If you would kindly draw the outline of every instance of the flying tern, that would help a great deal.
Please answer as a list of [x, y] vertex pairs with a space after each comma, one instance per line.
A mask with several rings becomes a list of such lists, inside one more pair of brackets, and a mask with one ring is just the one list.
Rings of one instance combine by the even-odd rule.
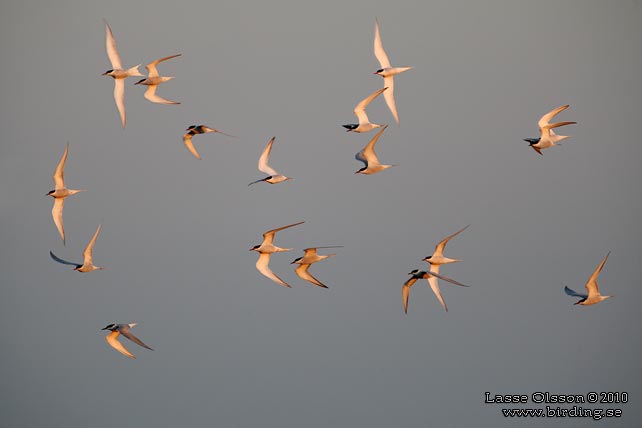
[[258, 164], [258, 169], [262, 172], [268, 174], [268, 177], [254, 181], [248, 184], [248, 186], [257, 183], [262, 182], [266, 182], [272, 184], [276, 184], [287, 180], [291, 180], [292, 178], [280, 174], [268, 164], [270, 153], [272, 149], [273, 144], [275, 140], [275, 137], [272, 137], [268, 142], [265, 147], [259, 159]]
[[597, 279], [610, 253], [607, 254], [588, 280], [585, 286], [589, 294], [584, 294], [578, 293], [566, 286], [565, 286], [564, 290], [568, 295], [582, 298], [578, 301], [575, 304], [586, 306], [595, 304], [614, 296], [601, 295], [598, 288]]
[[262, 243], [251, 248], [250, 251], [255, 251], [261, 254], [260, 255], [256, 263], [256, 267], [258, 271], [275, 282], [286, 287], [291, 288], [291, 286], [285, 282], [275, 274], [273, 273], [269, 267], [270, 255], [276, 252], [282, 252], [291, 251], [291, 248], [281, 248], [272, 244], [276, 233], [282, 230], [304, 223], [303, 221], [285, 226], [267, 231], [263, 235], [263, 239]]
[[365, 110], [372, 100], [389, 88], [385, 87], [378, 90], [357, 104], [357, 105], [354, 109], [354, 113], [357, 117], [359, 122], [358, 124], [353, 124], [341, 125], [349, 131], [360, 133], [365, 132], [371, 131], [370, 130], [382, 127], [384, 125], [370, 123], [370, 122]]
[[95, 233], [90, 241], [87, 245], [83, 253], [84, 260], [82, 264], [75, 263], [64, 260], [58, 257], [51, 251], [50, 252], [51, 258], [60, 263], [75, 266], [74, 270], [81, 272], [90, 272], [96, 270], [100, 270], [104, 269], [103, 267], [93, 266], [93, 248], [101, 229], [102, 225], [99, 225]]
[[433, 269], [436, 268], [437, 270], [439, 265], [462, 261], [458, 259], [451, 259], [443, 256], [444, 249], [449, 240], [453, 238], [462, 232], [470, 226], [469, 224], [461, 229], [445, 238], [437, 244], [434, 251], [432, 255], [426, 257], [421, 260], [431, 264], [431, 271], [438, 273], [440, 271]]
[[77, 190], [71, 189], [67, 189], [64, 180], [64, 169], [68, 153], [69, 144], [67, 144], [66, 148], [53, 174], [54, 190], [52, 190], [46, 194], [54, 198], [54, 204], [52, 210], [52, 218], [65, 245], [66, 244], [63, 220], [64, 199], [69, 196], [86, 190], [83, 189]]
[[118, 339], [121, 334], [133, 342], [140, 346], [150, 350], [154, 350], [143, 342], [129, 330], [138, 324], [136, 323], [130, 323], [128, 324], [109, 324], [100, 330], [108, 330], [112, 332], [106, 336], [106, 340], [110, 346], [122, 354], [133, 359], [137, 358], [127, 350]]
[[317, 255], [317, 249], [334, 248], [339, 248], [342, 246], [324, 246], [322, 247], [312, 247], [304, 249], [304, 256], [298, 258], [291, 262], [291, 264], [300, 264], [295, 270], [295, 273], [301, 278], [313, 284], [323, 288], [329, 288], [322, 283], [309, 273], [308, 270], [311, 265], [320, 261], [336, 255], [337, 254]]
[[402, 285], [402, 300], [405, 314], [407, 312], [410, 289], [415, 282], [420, 279], [426, 279], [435, 295], [446, 312], [448, 311], [446, 304], [443, 298], [437, 281], [431, 281], [431, 279], [439, 278], [456, 285], [467, 287], [467, 286], [443, 275], [440, 275], [432, 271], [429, 272], [416, 269], [408, 273], [411, 277]]
[[375, 145], [382, 134], [386, 129], [388, 125], [385, 125], [370, 141], [362, 150], [355, 155], [355, 158], [366, 165], [354, 173], [357, 174], [365, 174], [367, 175], [376, 173], [397, 165], [381, 165], [375, 151]]
[[139, 80], [135, 85], [147, 85], [147, 89], [144, 95], [146, 99], [154, 103], [167, 104], [180, 104], [180, 102], [170, 101], [155, 94], [159, 84], [169, 81], [175, 77], [170, 77], [160, 76], [156, 67], [159, 63], [179, 56], [182, 54], [177, 54], [156, 60], [146, 65], [146, 69], [148, 70], [148, 74], [147, 78]]
[[570, 105], [564, 105], [554, 109], [542, 116], [538, 122], [538, 126], [541, 134], [539, 138], [528, 138], [524, 139], [536, 152], [542, 155], [541, 150], [546, 149], [559, 144], [557, 143], [571, 137], [569, 136], [558, 135], [552, 130], [555, 128], [571, 124], [575, 124], [578, 122], [568, 122], [570, 121], [554, 123], [553, 124], [549, 123], [555, 115], [567, 109]]
[[220, 133], [229, 137], [237, 138], [233, 136], [225, 133], [213, 128], [210, 128], [204, 125], [190, 125], [186, 130], [186, 132], [183, 136], [183, 141], [187, 149], [198, 159], [202, 159], [198, 152], [196, 150], [193, 143], [192, 138], [195, 135], [206, 133], [212, 133], [210, 132]]
[[106, 46], [107, 54], [112, 65], [112, 69], [105, 71], [103, 75], [111, 76], [114, 80], [114, 98], [119, 111], [123, 128], [126, 126], [126, 114], [124, 100], [124, 81], [126, 77], [140, 76], [144, 76], [139, 72], [138, 67], [142, 64], [139, 64], [126, 70], [123, 69], [121, 60], [116, 47], [116, 43], [109, 25], [106, 20], [104, 20], [106, 25]]
[[384, 81], [384, 86], [389, 89], [383, 94], [387, 104], [397, 124], [400, 124], [394, 97], [394, 76], [410, 69], [414, 67], [392, 67], [387, 55], [383, 47], [381, 39], [378, 20], [376, 19], [375, 24], [374, 53], [382, 68], [373, 73], [383, 77]]

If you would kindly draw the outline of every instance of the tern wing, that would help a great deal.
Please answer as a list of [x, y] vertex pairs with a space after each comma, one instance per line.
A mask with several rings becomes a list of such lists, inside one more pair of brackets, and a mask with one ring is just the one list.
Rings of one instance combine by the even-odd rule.
[[93, 257], [92, 259], [93, 252], [93, 248], [94, 246], [101, 229], [102, 225], [100, 224], [92, 238], [86, 247], [83, 253], [84, 261], [83, 265], [92, 265], [93, 263]]
[[133, 359], [137, 358], [127, 350], [117, 339], [120, 334], [120, 331], [113, 331], [106, 336], [106, 340], [109, 345], [116, 350], [122, 354]]
[[388, 76], [384, 78], [384, 87], [388, 88], [384, 94], [384, 98], [397, 124], [399, 124], [399, 119], [395, 101], [394, 94], [394, 76]]
[[446, 245], [449, 241], [451, 239], [459, 234], [469, 227], [471, 225], [467, 225], [461, 229], [445, 238], [436, 245], [435, 250], [433, 254], [433, 256], [435, 255], [442, 256]]
[[120, 115], [123, 128], [126, 126], [126, 113], [124, 101], [124, 95], [125, 87], [123, 78], [114, 78], [114, 98]]
[[201, 157], [195, 148], [192, 139], [193, 135], [189, 132], [183, 135], [183, 141], [186, 147], [197, 159], [201, 159]]
[[178, 54], [174, 55], [158, 59], [146, 65], [146, 69], [148, 70], [148, 77], [158, 77], [159, 75], [156, 66], [160, 63], [167, 60], [180, 56], [182, 54]]
[[461, 283], [443, 275], [431, 271], [427, 272], [432, 276], [434, 276], [438, 278], [451, 283], [459, 286], [468, 287], [468, 286]]
[[586, 288], [588, 291], [589, 296], [598, 295], [600, 294], [598, 288], [597, 279], [604, 265], [610, 254], [610, 250], [596, 269], [588, 280], [586, 284]]
[[583, 298], [587, 298], [589, 296], [585, 294], [581, 294], [573, 290], [566, 286], [565, 285], [564, 290], [566, 294], [571, 296]]
[[427, 279], [427, 280], [433, 292], [439, 301], [446, 312], [448, 312], [448, 310], [445, 302], [441, 294], [439, 286], [437, 277], [433, 276]]
[[564, 105], [559, 107], [552, 110], [541, 117], [538, 122], [538, 125], [540, 129], [544, 127], [549, 124], [550, 120], [556, 115], [570, 106], [568, 105]]
[[367, 166], [375, 165], [379, 165], [380, 163], [376, 154], [375, 149], [375, 145], [382, 134], [386, 129], [389, 125], [384, 125], [381, 129], [357, 155], [357, 159], [358, 159], [366, 163]]
[[263, 172], [271, 176], [279, 175], [279, 173], [268, 165], [269, 158], [273, 143], [274, 143], [276, 137], [272, 137], [268, 142], [265, 147], [259, 159], [258, 164], [258, 169]]
[[321, 282], [310, 274], [308, 270], [311, 265], [309, 264], [301, 264], [295, 269], [295, 273], [302, 279], [322, 288], [329, 288]]
[[263, 234], [264, 241], [262, 242], [265, 244], [272, 244], [275, 234], [279, 231], [298, 225], [304, 223], [304, 221], [301, 221], [296, 223], [281, 227], [267, 231]]
[[146, 348], [150, 350], [154, 350], [152, 348], [147, 345], [138, 338], [127, 328], [128, 329], [122, 329], [121, 334], [133, 342], [142, 347]]
[[180, 104], [180, 102], [177, 102], [166, 99], [156, 95], [156, 90], [158, 86], [159, 85], [148, 85], [147, 89], [144, 95], [145, 98], [151, 102], [155, 103], [164, 104]]
[[378, 21], [376, 18], [375, 25], [374, 48], [374, 53], [382, 68], [391, 68], [391, 65], [387, 55], [382, 45]]
[[105, 19], [106, 29], [106, 48], [107, 54], [114, 70], [118, 69], [122, 69], [122, 62], [116, 47], [116, 42], [109, 25]]
[[52, 209], [52, 217], [54, 222], [63, 241], [63, 244], [65, 244], [65, 235], [63, 222], [63, 218], [64, 198], [54, 198], [54, 203]]
[[269, 267], [270, 255], [269, 253], [261, 253], [256, 263], [256, 267], [258, 271], [275, 282], [286, 287], [291, 288], [291, 286], [285, 282], [275, 274], [272, 271]]
[[50, 252], [50, 257], [55, 261], [62, 264], [71, 265], [76, 267], [80, 267], [83, 265], [79, 264], [70, 262], [60, 258], [57, 256], [51, 251]]
[[65, 150], [54, 172], [53, 177], [54, 185], [55, 190], [64, 189], [66, 188], [64, 181], [64, 169], [68, 153], [68, 142]]
[[361, 101], [354, 109], [354, 113], [357, 117], [359, 121], [359, 124], [369, 123], [369, 120], [365, 110], [371, 101], [387, 89], [387, 87], [382, 88], [376, 91], [366, 98]]

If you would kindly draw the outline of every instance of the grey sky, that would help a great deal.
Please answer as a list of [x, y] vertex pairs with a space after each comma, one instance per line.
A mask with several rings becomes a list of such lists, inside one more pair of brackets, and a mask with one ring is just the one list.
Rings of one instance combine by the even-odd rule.
[[[230, 427], [383, 427], [542, 426], [538, 419], [505, 420], [498, 404], [483, 404], [485, 391], [498, 394], [629, 392], [629, 404], [588, 406], [622, 408], [623, 418], [598, 421], [604, 426], [632, 427], [642, 423], [639, 345], [641, 176], [640, 114], [642, 110], [642, 8], [634, 1], [348, 2], [114, 2], [9, 1], [0, 6], [0, 127], [0, 203], [2, 360], [0, 367], [0, 425], [11, 427], [215, 426]], [[372, 47], [375, 17], [379, 18], [383, 43], [393, 65], [415, 67], [397, 78], [395, 93], [402, 126], [397, 126], [381, 98], [367, 110], [372, 121], [391, 124], [376, 146], [382, 162], [400, 165], [367, 178], [353, 173], [362, 166], [353, 157], [375, 133], [352, 135], [339, 125], [353, 122], [353, 105], [382, 85]], [[99, 75], [111, 67], [106, 55], [103, 16], [110, 23], [126, 68], [179, 52], [182, 56], [159, 65], [160, 73], [177, 78], [160, 87], [157, 94], [183, 103], [178, 107], [150, 104], [132, 78], [126, 81], [127, 128], [123, 131], [112, 96], [113, 80]], [[424, 280], [413, 286], [408, 316], [402, 313], [401, 285], [440, 239], [467, 224], [472, 226], [449, 243], [446, 254], [464, 261], [442, 268], [442, 273], [471, 286], [467, 290], [441, 282], [450, 313], [444, 313]], [[537, 137], [537, 119], [548, 110], [567, 103], [572, 106], [557, 118], [579, 122], [563, 130], [573, 138], [539, 156], [521, 138]], [[296, 250], [272, 256], [271, 269], [294, 286], [289, 291], [257, 273], [255, 253], [248, 252], [265, 230], [303, 220], [307, 223], [277, 234], [277, 244]], [[65, 174], [68, 187], [89, 189], [66, 200], [64, 248], [51, 219], [51, 176], [68, 140], [70, 147]], [[341, 245], [337, 256], [313, 266], [311, 272], [331, 288], [325, 291], [297, 279], [290, 264], [306, 246]], [[128, 360], [107, 346], [100, 328], [111, 322], [140, 322], [133, 331], [156, 352], [123, 342], [139, 359]], [[612, 253], [599, 279], [601, 291], [617, 297], [594, 307], [578, 307], [562, 291], [564, 284], [579, 291], [609, 249]], [[83, 275], [50, 260], [48, 252], [76, 261], [99, 223], [104, 225], [94, 250], [94, 262], [105, 270]], [[270, 164], [295, 180], [276, 185], [246, 184], [263, 176], [255, 167], [261, 150], [271, 136], [276, 136]], [[194, 160], [180, 140], [186, 126], [202, 123], [239, 136], [238, 140], [211, 133], [194, 139], [203, 161]], [[546, 419], [547, 426], [587, 426], [587, 419]]]

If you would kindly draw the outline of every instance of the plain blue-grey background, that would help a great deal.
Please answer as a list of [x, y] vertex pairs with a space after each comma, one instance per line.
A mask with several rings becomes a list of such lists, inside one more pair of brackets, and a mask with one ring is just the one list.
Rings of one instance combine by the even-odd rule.
[[[597, 422], [601, 426], [633, 427], [642, 423], [640, 375], [640, 184], [642, 88], [642, 8], [635, 1], [507, 1], [145, 2], [12, 1], [0, 5], [0, 235], [1, 349], [0, 424], [9, 427], [217, 426], [226, 427], [338, 427], [587, 426], [589, 419], [504, 419], [498, 404], [484, 404], [484, 394], [629, 392], [628, 404], [587, 406], [622, 409], [623, 417]], [[353, 105], [383, 85], [372, 49], [375, 16], [379, 19], [383, 43], [393, 65], [415, 67], [396, 78], [395, 94], [402, 125], [397, 126], [381, 98], [368, 109], [372, 121], [391, 125], [376, 145], [381, 161], [400, 165], [371, 177], [353, 174], [362, 165], [353, 158], [374, 134], [347, 134], [339, 125], [354, 122]], [[111, 67], [105, 52], [104, 17], [111, 24], [125, 68], [179, 52], [182, 56], [159, 65], [160, 73], [177, 78], [159, 87], [158, 94], [183, 103], [175, 107], [149, 103], [133, 79], [126, 80], [127, 129], [122, 129], [112, 95], [113, 79], [99, 75]], [[400, 289], [410, 270], [429, 266], [421, 261], [440, 239], [467, 224], [472, 226], [449, 243], [446, 254], [463, 262], [444, 267], [441, 272], [471, 286], [466, 289], [442, 283], [442, 291], [450, 311], [445, 313], [423, 280], [413, 287], [408, 315], [403, 314]], [[68, 140], [70, 147], [65, 173], [68, 187], [89, 189], [66, 200], [64, 217], [68, 245], [63, 246], [51, 218], [51, 176]], [[295, 250], [272, 256], [271, 268], [294, 287], [287, 290], [257, 273], [252, 248], [267, 229], [305, 220], [305, 224], [279, 233], [275, 244]], [[573, 138], [539, 156], [521, 139], [538, 136], [537, 119], [563, 103], [572, 105], [555, 119], [579, 122], [560, 132]], [[298, 279], [289, 263], [307, 246], [342, 245], [335, 257], [313, 266], [310, 272], [330, 287], [326, 291]], [[572, 306], [575, 299], [562, 294], [564, 284], [581, 292], [587, 279], [608, 251], [612, 253], [599, 279], [601, 292], [617, 296], [595, 307]], [[155, 349], [154, 353], [122, 339], [137, 360], [129, 360], [106, 345], [103, 325], [139, 321], [133, 332]], [[50, 260], [48, 252], [77, 261], [99, 223], [104, 225], [94, 250], [94, 262], [105, 270], [83, 275]], [[261, 150], [271, 136], [276, 136], [270, 164], [293, 180], [278, 185], [246, 184], [263, 176], [255, 167]], [[204, 123], [240, 138], [209, 134], [193, 139], [204, 160], [195, 160], [180, 141], [185, 127]]]

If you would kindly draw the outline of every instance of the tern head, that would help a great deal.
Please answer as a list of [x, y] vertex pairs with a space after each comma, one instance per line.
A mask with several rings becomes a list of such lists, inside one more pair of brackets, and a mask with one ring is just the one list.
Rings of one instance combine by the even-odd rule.
[[427, 256], [423, 259], [421, 260], [424, 261], [429, 262], [430, 258], [431, 260], [432, 254], [431, 256]]
[[258, 249], [261, 245], [256, 245], [250, 249], [248, 250], [251, 251], [257, 251]]
[[359, 173], [363, 174], [364, 172], [367, 168], [368, 167], [364, 167], [360, 168], [357, 172], [356, 170], [355, 174], [361, 174]]
[[106, 75], [113, 76], [113, 72], [114, 70], [112, 69], [110, 69], [101, 74], [104, 76]]
[[384, 69], [381, 69], [377, 70], [377, 71], [372, 74], [374, 74], [381, 75], [379, 74], [383, 73]]
[[189, 131], [194, 129], [198, 126], [194, 125], [189, 126], [186, 130], [187, 131]]
[[100, 330], [108, 330], [112, 331], [116, 330], [118, 326], [117, 325], [112, 323], [113, 324], [109, 324]]
[[533, 145], [538, 143], [540, 140], [540, 138], [527, 138], [522, 140], [525, 141], [529, 143], [529, 145]]
[[301, 259], [302, 261], [302, 257], [300, 257], [296, 259], [289, 264], [294, 264], [300, 261]]
[[52, 191], [49, 191], [46, 195], [52, 196], [53, 198], [53, 192], [54, 194], [55, 190], [50, 190]]
[[142, 79], [137, 82], [134, 84], [137, 85], [143, 83], [146, 79]]
[[342, 126], [347, 129], [347, 132], [351, 131], [355, 129], [360, 125], [357, 124], [347, 124]]
[[412, 271], [407, 274], [409, 275], [414, 275], [418, 273], [420, 271], [417, 269], [416, 269], [412, 270]]

